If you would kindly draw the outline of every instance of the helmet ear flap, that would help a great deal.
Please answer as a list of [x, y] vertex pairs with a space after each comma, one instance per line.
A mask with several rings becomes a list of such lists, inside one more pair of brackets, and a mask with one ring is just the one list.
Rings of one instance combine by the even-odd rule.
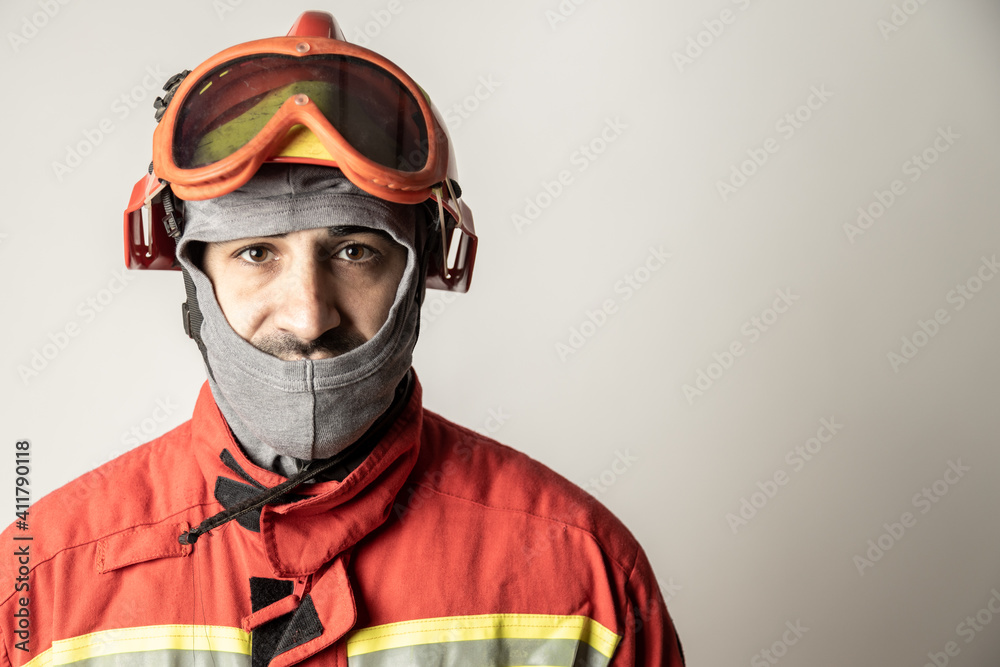
[[457, 222], [448, 209], [443, 209], [444, 230], [441, 229], [441, 215], [436, 200], [430, 199], [421, 205], [425, 221], [426, 239], [424, 253], [425, 262], [422, 267], [425, 281], [434, 289], [447, 289], [441, 279], [445, 271], [449, 242], [457, 228]]
[[125, 264], [130, 269], [150, 269], [159, 270], [180, 269], [175, 260], [176, 242], [183, 228], [180, 201], [174, 197], [169, 185], [159, 180], [154, 172], [150, 171], [134, 185], [129, 204], [124, 213], [124, 238]]
[[[427, 226], [435, 238], [429, 240], [426, 280], [428, 288], [464, 293], [468, 290], [476, 254], [477, 241], [471, 211], [458, 197], [453, 195], [443, 207], [435, 198], [424, 203], [432, 213]], [[444, 230], [439, 222], [442, 217], [444, 221]]]

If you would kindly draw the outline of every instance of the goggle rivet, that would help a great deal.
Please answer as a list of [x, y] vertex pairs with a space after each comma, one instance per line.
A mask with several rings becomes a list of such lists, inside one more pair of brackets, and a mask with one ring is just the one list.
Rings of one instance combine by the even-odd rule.
[[309, 101], [309, 97], [304, 94], [298, 94], [294, 96], [294, 101], [296, 105], [306, 105]]
[[296, 51], [300, 53], [307, 53], [310, 49], [310, 45], [304, 42], [300, 43], [296, 46]]

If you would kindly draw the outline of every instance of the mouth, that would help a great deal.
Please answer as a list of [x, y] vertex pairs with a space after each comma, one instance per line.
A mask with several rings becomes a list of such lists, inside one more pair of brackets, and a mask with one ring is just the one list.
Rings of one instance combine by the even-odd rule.
[[309, 342], [303, 342], [291, 333], [285, 332], [275, 333], [263, 336], [250, 342], [259, 350], [285, 361], [317, 360], [333, 358], [354, 350], [367, 342], [367, 338], [357, 332], [337, 328], [326, 332], [318, 338]]

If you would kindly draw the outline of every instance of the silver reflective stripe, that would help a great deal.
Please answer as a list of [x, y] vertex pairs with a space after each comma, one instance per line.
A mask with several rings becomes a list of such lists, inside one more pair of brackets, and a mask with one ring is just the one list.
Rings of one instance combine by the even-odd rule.
[[129, 627], [98, 631], [79, 636], [54, 641], [52, 646], [26, 663], [25, 667], [58, 667], [64, 665], [87, 665], [95, 667], [146, 665], [177, 665], [239, 667], [250, 665], [250, 634], [239, 628], [216, 626], [173, 625]]
[[222, 652], [165, 649], [98, 656], [70, 663], [74, 667], [224, 667], [249, 667], [251, 663], [250, 655]]
[[606, 667], [611, 660], [584, 642], [574, 639], [549, 639], [493, 638], [491, 639], [448, 642], [392, 648], [349, 657], [348, 662], [349, 667], [468, 667], [472, 665], [486, 667], [522, 667], [533, 666], [558, 667]]

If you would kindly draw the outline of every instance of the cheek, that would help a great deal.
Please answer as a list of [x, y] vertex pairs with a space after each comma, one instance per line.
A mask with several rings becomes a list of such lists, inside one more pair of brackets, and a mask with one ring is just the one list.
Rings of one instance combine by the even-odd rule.
[[358, 315], [355, 321], [362, 334], [370, 340], [381, 328], [387, 319], [395, 299], [396, 293], [404, 271], [406, 258], [405, 253], [402, 258], [389, 262], [377, 280], [368, 286], [363, 292], [359, 294], [360, 298], [355, 301], [355, 311]]
[[340, 300], [341, 316], [348, 321], [368, 340], [374, 337], [385, 323], [394, 300], [395, 292], [395, 286], [390, 289], [379, 285], [355, 291], [351, 298], [344, 298]]
[[251, 341], [256, 333], [260, 330], [268, 315], [269, 309], [268, 305], [269, 301], [265, 290], [259, 290], [251, 289], [235, 281], [219, 280], [215, 286], [216, 297], [220, 307], [228, 323], [236, 333], [247, 341]]
[[203, 271], [210, 278], [217, 303], [230, 326], [239, 336], [250, 342], [257, 334], [268, 317], [270, 301], [267, 292], [257, 280], [228, 259], [231, 248], [209, 245], [204, 252], [201, 264]]
[[380, 288], [380, 292], [377, 296], [377, 301], [380, 305], [377, 316], [378, 329], [382, 326], [388, 318], [389, 312], [394, 302], [396, 293], [398, 286], [398, 280], [395, 284], [387, 285]]

